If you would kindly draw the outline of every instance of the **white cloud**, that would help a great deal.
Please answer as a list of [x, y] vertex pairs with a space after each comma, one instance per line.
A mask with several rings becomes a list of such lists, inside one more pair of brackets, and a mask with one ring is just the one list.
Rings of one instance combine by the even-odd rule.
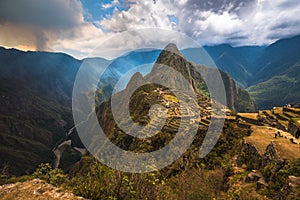
[[[225, 2], [213, 1], [183, 0], [177, 1], [169, 0], [152, 2], [151, 0], [145, 1], [136, 1], [128, 11], [115, 11], [111, 18], [103, 20], [100, 25], [107, 30], [114, 32], [118, 32], [146, 27], [158, 27], [180, 31], [193, 37], [200, 42], [204, 44], [229, 43], [236, 45], [268, 44], [280, 38], [294, 35], [300, 33], [300, 18], [298, 13], [300, 9], [300, 2], [292, 0], [238, 0]], [[175, 27], [173, 22], [168, 20], [168, 16], [175, 16], [180, 21]]]
[[153, 1], [145, 0], [147, 1], [137, 1], [132, 5], [128, 11], [120, 11], [116, 9], [113, 15], [110, 19], [105, 19], [99, 23], [105, 29], [114, 32], [118, 32], [135, 29], [149, 27], [158, 27], [163, 28], [172, 29], [172, 24], [168, 17], [174, 14], [173, 8], [175, 10], [175, 4], [170, 4], [166, 1], [158, 1], [154, 4]]
[[109, 4], [102, 4], [101, 8], [102, 6], [102, 9], [105, 9], [103, 10], [114, 7], [119, 5], [120, 4], [118, 0], [113, 0], [113, 2]]
[[[25, 10], [21, 9], [17, 0], [2, 0], [0, 4], [0, 45], [12, 47], [66, 52], [78, 58], [83, 58], [90, 54], [97, 56], [93, 49], [120, 32], [152, 27], [178, 31], [192, 37], [202, 44], [213, 44], [230, 43], [236, 45], [268, 44], [282, 38], [300, 34], [300, 2], [296, 0], [235, 0], [229, 1], [207, 0], [202, 1], [196, 0], [145, 0], [141, 1], [133, 0], [128, 0], [122, 3], [129, 6], [128, 10], [121, 11], [116, 8], [110, 17], [93, 23], [101, 26], [105, 32], [97, 28], [91, 23], [84, 21], [82, 4], [77, 0], [57, 0], [49, 1], [23, 0], [35, 6], [31, 7], [21, 3]], [[155, 33], [151, 33], [148, 38], [136, 38], [128, 37], [126, 42], [116, 40], [114, 44], [110, 44], [112, 48], [119, 48], [120, 52], [129, 49], [141, 47], [145, 44], [155, 46], [172, 41], [172, 36]], [[121, 6], [119, 0], [115, 0], [111, 3], [102, 5], [102, 9]], [[178, 23], [174, 23], [170, 16], [178, 19]], [[53, 12], [46, 12], [50, 7]]]
[[[167, 34], [150, 32], [147, 37], [139, 37], [125, 36], [124, 41], [116, 41], [112, 40], [105, 50], [106, 52], [93, 51], [91, 50], [110, 37], [124, 31], [130, 31], [138, 29], [156, 27], [164, 29], [178, 31], [193, 38], [204, 45], [209, 45], [225, 43], [230, 43], [234, 45], [258, 45], [269, 44], [281, 38], [291, 36], [296, 34], [300, 34], [300, 18], [298, 12], [300, 9], [300, 3], [288, 4], [289, 0], [251, 0], [243, 1], [239, 0], [233, 1], [227, 5], [217, 4], [213, 0], [199, 5], [196, 3], [201, 1], [187, 0], [182, 0], [178, 1], [170, 0], [158, 0], [154, 3], [152, 0], [138, 1], [131, 0], [130, 8], [126, 11], [120, 11], [116, 8], [112, 16], [97, 23], [98, 23], [108, 32], [104, 33], [90, 25], [86, 25], [81, 34], [73, 39], [58, 40], [53, 47], [62, 51], [72, 50], [77, 57], [83, 57], [90, 53], [96, 56], [110, 54], [109, 48], [122, 52], [128, 50], [146, 46], [153, 47], [160, 47], [172, 41], [172, 36]], [[169, 18], [172, 15], [178, 19], [178, 24], [174, 24]]]

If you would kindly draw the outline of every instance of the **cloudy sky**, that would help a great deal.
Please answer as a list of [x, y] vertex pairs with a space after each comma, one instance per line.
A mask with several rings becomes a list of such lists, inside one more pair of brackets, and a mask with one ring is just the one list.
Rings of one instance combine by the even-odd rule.
[[[123, 32], [146, 28], [159, 28], [176, 31], [187, 35], [203, 45], [211, 45], [225, 43], [229, 43], [235, 46], [248, 45], [264, 45], [269, 44], [279, 39], [289, 37], [300, 34], [300, 0], [294, 0], [102, 0], [0, 0], [0, 46], [25, 50], [33, 50], [63, 52], [67, 53], [77, 58], [83, 58], [87, 56], [97, 56], [94, 49], [110, 38]], [[150, 34], [151, 40], [161, 40], [162, 36], [158, 34]], [[126, 47], [120, 40], [116, 45]], [[148, 43], [147, 38], [143, 38], [142, 43]]]

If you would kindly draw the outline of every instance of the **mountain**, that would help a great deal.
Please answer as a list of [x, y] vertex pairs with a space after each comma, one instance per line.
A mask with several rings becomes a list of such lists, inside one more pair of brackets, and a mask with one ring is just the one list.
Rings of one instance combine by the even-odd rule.
[[[137, 65], [142, 65], [145, 61], [150, 63], [155, 62], [160, 50], [144, 50], [131, 52], [112, 61], [109, 61], [102, 58], [87, 58], [83, 60], [78, 60], [68, 55], [61, 53], [33, 52], [24, 52], [19, 50], [0, 48], [0, 101], [1, 105], [0, 122], [0, 169], [6, 169], [8, 175], [18, 175], [31, 173], [41, 163], [51, 162], [55, 159], [52, 149], [67, 138], [66, 134], [74, 125], [71, 109], [72, 109], [72, 92], [75, 79], [80, 66], [85, 65], [87, 74], [86, 81], [98, 81], [95, 75], [103, 72], [101, 79], [98, 85], [96, 101], [101, 102], [107, 100], [111, 95], [114, 87], [120, 77], [125, 73], [131, 70]], [[78, 160], [78, 152], [73, 152], [67, 156], [67, 163]], [[74, 145], [83, 147], [75, 132], [72, 136]], [[90, 98], [88, 89], [85, 94]]]
[[[167, 86], [157, 84], [153, 84], [156, 80], [160, 80], [179, 90], [184, 90], [185, 93], [189, 89], [182, 85], [183, 81], [182, 78], [173, 72], [165, 69], [164, 65], [180, 73], [197, 94], [199, 99], [209, 99], [209, 92], [202, 76], [197, 69], [197, 67], [202, 68], [204, 72], [210, 72], [216, 70], [220, 72], [226, 91], [228, 107], [238, 112], [254, 112], [256, 109], [255, 104], [248, 93], [244, 90], [238, 87], [232, 78], [227, 74], [217, 69], [191, 63], [182, 55], [174, 44], [169, 44], [159, 55], [150, 73], [144, 76], [138, 72], [133, 75], [125, 89], [114, 95], [117, 100], [115, 104], [123, 108], [128, 106], [123, 96], [133, 96], [129, 99], [133, 100], [132, 108], [133, 117], [138, 121], [144, 122], [149, 106], [153, 104], [159, 100], [165, 102], [170, 100], [167, 99], [163, 100], [153, 92], [157, 88], [163, 87], [169, 94], [166, 98], [170, 98], [174, 100], [170, 92], [171, 88], [168, 89]], [[115, 131], [119, 131], [119, 127], [115, 129], [115, 124], [110, 105], [106, 101], [97, 108], [100, 123], [104, 128], [104, 132], [108, 132], [108, 135], [116, 135]], [[130, 91], [141, 83], [146, 84], [131, 95]], [[126, 115], [126, 113], [119, 113], [120, 116]], [[144, 100], [145, 93], [147, 97]], [[126, 119], [123, 123], [127, 123]]]
[[252, 86], [247, 89], [255, 100], [259, 108], [264, 109], [269, 109], [275, 106], [280, 106], [291, 103], [300, 103], [300, 94], [299, 96], [300, 88], [299, 86], [300, 84], [299, 74], [300, 70], [300, 35], [292, 38], [280, 40], [266, 48], [260, 58], [256, 61], [255, 65], [260, 66], [259, 70], [252, 76], [256, 78], [252, 80]]
[[[202, 78], [200, 73], [195, 69], [198, 67], [202, 68], [204, 72], [205, 71], [216, 70], [220, 73], [224, 83], [226, 93], [227, 101], [227, 105], [229, 108], [239, 112], [254, 112], [256, 108], [255, 109], [255, 104], [247, 92], [236, 85], [235, 81], [226, 73], [220, 70], [212, 68], [208, 68], [202, 65], [196, 65], [189, 62], [185, 59], [183, 55], [178, 50], [176, 46], [171, 44], [171, 45], [167, 46], [165, 50], [161, 53], [157, 61], [157, 63], [163, 64], [171, 67], [180, 72], [190, 83], [193, 87], [199, 94], [204, 93], [208, 94], [208, 90], [203, 91], [203, 86], [205, 83]], [[155, 64], [152, 71], [153, 73], [155, 70]], [[176, 52], [178, 53], [171, 53]]]
[[[300, 53], [300, 36], [296, 36], [294, 37], [280, 40], [266, 47], [251, 46], [247, 47], [233, 47], [226, 44], [209, 47], [205, 46], [203, 49], [210, 55], [218, 68], [227, 73], [238, 83], [238, 85], [248, 90], [260, 109], [269, 109], [275, 106], [281, 106], [290, 103], [300, 102], [299, 94], [299, 84], [297, 74], [299, 74]], [[207, 62], [201, 55], [193, 55], [196, 51], [193, 49], [183, 50], [183, 54], [188, 58], [193, 58], [193, 61], [199, 64]]]
[[[237, 47], [233, 47], [227, 44], [211, 46], [204, 46], [203, 48], [208, 54], [219, 69], [229, 74], [238, 84], [240, 87], [247, 88], [253, 78], [252, 74], [255, 72], [255, 65], [253, 64], [260, 55], [264, 51], [265, 47], [253, 46]], [[182, 52], [185, 57], [190, 58], [194, 62], [198, 64], [202, 64], [210, 66], [210, 63], [205, 60], [205, 58], [198, 54], [200, 49], [194, 50], [196, 49], [186, 49], [182, 51]], [[196, 53], [198, 55], [193, 55]]]
[[264, 82], [255, 85], [248, 88], [247, 90], [254, 99], [258, 106], [262, 109], [266, 109], [275, 107], [279, 107], [288, 104], [296, 104], [300, 102], [300, 63], [291, 67], [281, 75], [272, 77], [272, 78]]
[[0, 150], [1, 160], [0, 169], [6, 168], [9, 174], [19, 175], [26, 173], [30, 173], [35, 169], [37, 165], [43, 162], [51, 162], [53, 158], [51, 150], [57, 141], [65, 136], [66, 129], [72, 125], [71, 106], [71, 97], [73, 84], [80, 62], [69, 56], [62, 54], [35, 52], [23, 52], [12, 49], [8, 50], [1, 48], [0, 53], [1, 66], [0, 69], [0, 102], [1, 106], [0, 121], [0, 140], [1, 146]]
[[289, 73], [290, 68], [292, 68], [296, 65], [300, 63], [300, 53], [299, 55], [300, 47], [300, 36], [296, 36], [292, 38], [284, 39], [280, 40], [269, 46], [263, 51], [262, 55], [258, 58], [254, 64], [258, 67], [255, 73], [253, 73], [254, 78], [252, 81], [251, 85], [257, 84], [268, 80], [275, 76], [280, 76]]
[[[113, 95], [111, 99], [100, 104], [96, 109], [98, 120], [102, 129], [111, 142], [123, 150], [134, 152], [152, 152], [161, 149], [173, 139], [181, 129], [182, 133], [179, 140], [177, 139], [180, 144], [184, 145], [184, 141], [188, 141], [192, 134], [188, 134], [190, 129], [199, 133], [198, 142], [202, 142], [205, 136], [205, 132], [210, 125], [212, 112], [215, 112], [211, 108], [212, 105], [208, 90], [203, 77], [197, 70], [198, 66], [202, 72], [212, 75], [220, 70], [200, 65], [196, 65], [190, 62], [182, 55], [174, 44], [169, 44], [159, 55], [150, 73], [144, 76], [141, 73], [137, 72], [132, 76], [125, 89]], [[237, 86], [233, 79], [230, 78], [228, 74], [220, 71], [227, 95], [228, 107], [238, 112], [243, 111], [250, 112], [256, 110], [255, 105], [247, 92]], [[119, 152], [115, 152], [114, 149], [101, 151], [97, 145], [99, 141], [93, 139], [87, 142], [94, 151], [105, 159], [119, 157]], [[162, 155], [165, 161], [170, 159], [166, 155]], [[191, 93], [195, 93], [195, 98], [191, 98]], [[93, 135], [88, 138], [97, 138], [97, 135]], [[130, 163], [130, 167], [134, 168], [134, 163]], [[88, 127], [95, 127], [92, 123]], [[162, 118], [166, 113], [166, 119]], [[199, 131], [198, 127], [196, 122], [199, 122]], [[215, 103], [219, 105], [220, 101]]]

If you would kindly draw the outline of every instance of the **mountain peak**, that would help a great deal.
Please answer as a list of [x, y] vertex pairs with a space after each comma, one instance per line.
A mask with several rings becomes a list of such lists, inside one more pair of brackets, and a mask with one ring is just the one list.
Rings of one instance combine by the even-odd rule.
[[181, 54], [176, 45], [177, 44], [171, 43], [169, 43], [164, 49], [164, 51], [168, 51], [176, 54], [180, 54], [181, 56]]

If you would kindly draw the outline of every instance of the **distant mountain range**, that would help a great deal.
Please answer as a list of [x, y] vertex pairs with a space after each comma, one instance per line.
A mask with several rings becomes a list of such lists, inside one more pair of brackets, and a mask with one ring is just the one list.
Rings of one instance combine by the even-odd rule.
[[[227, 73], [234, 79], [241, 88], [245, 88], [251, 95], [254, 99], [259, 109], [269, 109], [275, 106], [282, 106], [289, 103], [300, 103], [299, 76], [298, 78], [300, 59], [300, 36], [296, 36], [296, 37], [280, 40], [268, 46], [255, 46], [233, 47], [227, 44], [212, 46], [204, 46], [202, 50], [205, 50], [211, 57], [218, 68]], [[132, 67], [147, 63], [153, 63], [158, 57], [161, 50], [140, 50], [138, 51], [132, 52], [113, 61], [112, 66], [119, 69], [123, 73]], [[181, 51], [184, 56], [190, 60], [190, 57], [197, 64], [203, 64], [209, 66], [209, 62], [200, 54], [192, 55], [196, 52], [202, 52], [194, 49], [186, 49]]]
[[[103, 101], [109, 98], [118, 79], [124, 74], [136, 66], [147, 63], [155, 63], [161, 54], [161, 50], [142, 50], [131, 52], [114, 60], [110, 61], [100, 58], [91, 58], [79, 60], [65, 54], [59, 53], [33, 52], [25, 52], [13, 49], [0, 48], [0, 103], [1, 107], [0, 120], [0, 169], [7, 168], [10, 173], [17, 175], [31, 172], [40, 162], [51, 162], [54, 156], [51, 151], [57, 142], [65, 137], [68, 130], [73, 126], [73, 122], [71, 110], [72, 90], [76, 75], [82, 63], [86, 62], [95, 70], [100, 69], [104, 66], [111, 66], [105, 72], [99, 89], [98, 96], [99, 101]], [[227, 98], [230, 107], [238, 111], [252, 111], [251, 102], [247, 92], [236, 85], [230, 76], [242, 87], [246, 88], [255, 100], [259, 108], [267, 108], [288, 103], [300, 103], [300, 36], [292, 38], [281, 40], [267, 47], [233, 47], [229, 45], [221, 45], [204, 48], [211, 56], [219, 68], [226, 73], [221, 72], [228, 94]], [[187, 58], [192, 50], [187, 49], [181, 52]], [[74, 151], [69, 159], [78, 160], [78, 156]], [[87, 79], [95, 78], [92, 73]]]
[[210, 47], [203, 47], [210, 55], [215, 62], [218, 68], [226, 72], [241, 86], [248, 89], [247, 90], [254, 99], [259, 109], [269, 109], [275, 106], [282, 106], [291, 103], [299, 103], [300, 101], [300, 36], [296, 36], [296, 37], [280, 40], [269, 46], [263, 47], [254, 46], [248, 47], [233, 47], [229, 45], [221, 45]]
[[[233, 47], [227, 44], [212, 46], [204, 46], [203, 48], [212, 58], [218, 68], [227, 73], [236, 81], [239, 86], [246, 89], [254, 99], [259, 109], [269, 109], [275, 106], [282, 106], [289, 103], [300, 103], [300, 82], [299, 77], [300, 53], [300, 36], [294, 36], [296, 37], [280, 40], [268, 46], [255, 46]], [[118, 60], [124, 62], [130, 58], [146, 58], [154, 62], [161, 50], [145, 51], [132, 52]], [[193, 61], [197, 64], [209, 65], [202, 55], [192, 55], [196, 52], [202, 52], [194, 49], [185, 49], [180, 52], [187, 58], [195, 58]], [[133, 63], [137, 65], [144, 63], [136, 62], [138, 59]]]

